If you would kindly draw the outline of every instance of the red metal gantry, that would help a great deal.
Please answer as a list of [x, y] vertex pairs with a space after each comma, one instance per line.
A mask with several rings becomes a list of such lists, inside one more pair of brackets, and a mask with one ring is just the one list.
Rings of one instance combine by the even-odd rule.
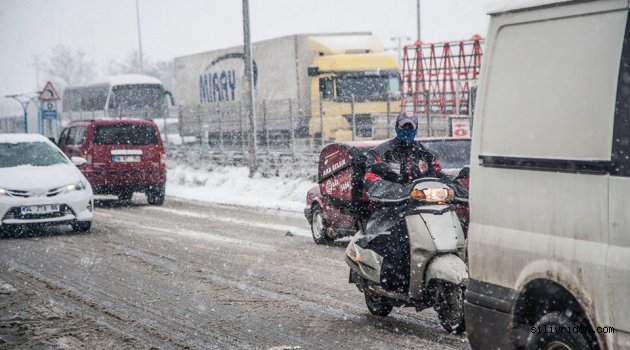
[[420, 42], [404, 47], [402, 63], [401, 109], [420, 114], [429, 112], [432, 114], [469, 115], [471, 103], [471, 87], [476, 84], [479, 74], [481, 65], [483, 38], [479, 35], [475, 35], [469, 40], [425, 44]]

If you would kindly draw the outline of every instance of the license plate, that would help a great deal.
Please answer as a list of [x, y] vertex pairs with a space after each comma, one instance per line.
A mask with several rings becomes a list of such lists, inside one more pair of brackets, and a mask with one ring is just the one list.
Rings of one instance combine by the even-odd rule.
[[47, 204], [43, 205], [39, 205], [21, 206], [20, 211], [22, 215], [29, 214], [46, 214], [55, 213], [59, 212], [59, 204]]
[[112, 161], [115, 162], [140, 162], [141, 160], [141, 156], [139, 155], [112, 155]]

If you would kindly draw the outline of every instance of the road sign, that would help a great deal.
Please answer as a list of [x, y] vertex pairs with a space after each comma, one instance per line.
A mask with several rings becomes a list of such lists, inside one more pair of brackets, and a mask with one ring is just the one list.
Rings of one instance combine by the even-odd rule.
[[60, 99], [59, 95], [54, 88], [51, 82], [49, 81], [48, 81], [38, 97], [39, 100], [44, 101], [55, 101]]
[[42, 118], [45, 119], [56, 119], [57, 117], [57, 110], [48, 110], [44, 109], [43, 111], [42, 109]]
[[451, 119], [452, 137], [470, 137], [470, 121], [468, 117], [454, 117]]

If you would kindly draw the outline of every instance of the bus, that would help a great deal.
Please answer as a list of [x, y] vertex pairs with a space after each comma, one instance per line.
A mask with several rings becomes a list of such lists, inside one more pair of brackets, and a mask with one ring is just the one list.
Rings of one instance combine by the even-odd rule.
[[109, 77], [99, 82], [81, 86], [67, 87], [62, 94], [62, 107], [61, 122], [63, 126], [71, 121], [89, 119], [122, 118], [161, 119], [169, 117], [169, 106], [175, 105], [171, 92], [165, 89], [161, 81], [153, 77], [141, 75], [118, 75]]

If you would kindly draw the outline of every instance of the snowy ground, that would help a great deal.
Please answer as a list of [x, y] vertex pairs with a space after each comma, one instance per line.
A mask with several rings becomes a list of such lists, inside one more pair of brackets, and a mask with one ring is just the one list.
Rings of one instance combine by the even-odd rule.
[[300, 211], [304, 210], [307, 190], [317, 184], [309, 180], [297, 178], [271, 177], [265, 177], [258, 175], [251, 179], [248, 176], [248, 169], [244, 167], [235, 167], [213, 166], [207, 169], [203, 167], [196, 169], [188, 165], [177, 164], [168, 167], [166, 191], [167, 196], [213, 203], [239, 205], [295, 211]]

